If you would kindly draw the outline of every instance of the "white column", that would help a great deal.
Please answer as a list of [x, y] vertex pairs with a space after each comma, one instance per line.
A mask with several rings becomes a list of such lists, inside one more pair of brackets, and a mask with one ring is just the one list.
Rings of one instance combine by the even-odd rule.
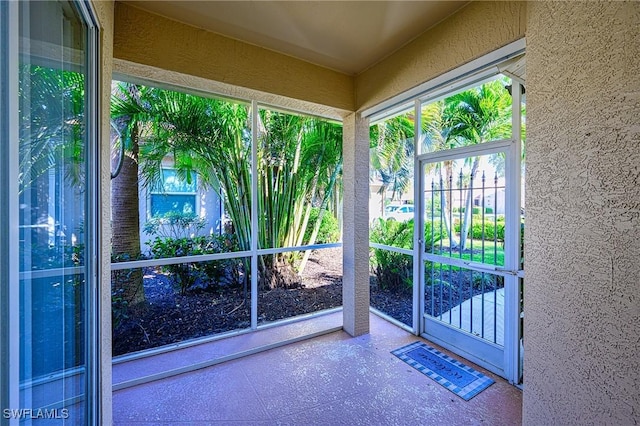
[[369, 193], [369, 121], [354, 113], [346, 117], [343, 122], [343, 287], [343, 329], [352, 336], [358, 336], [369, 332], [369, 229], [368, 225], [369, 219], [368, 203]]
[[[521, 187], [521, 93], [522, 87], [519, 82], [513, 79], [511, 92], [512, 100], [512, 138], [513, 144], [507, 152], [506, 179], [506, 201], [505, 254], [505, 269], [515, 272], [519, 270], [520, 263], [520, 234], [521, 230], [520, 219]], [[505, 377], [512, 383], [519, 383], [520, 341], [519, 326], [520, 322], [519, 309], [520, 298], [519, 289], [519, 278], [514, 275], [507, 275], [504, 280], [505, 286], [504, 317], [504, 365]]]
[[251, 158], [251, 236], [250, 240], [251, 254], [251, 268], [250, 272], [251, 282], [251, 308], [250, 312], [251, 322], [251, 329], [256, 331], [258, 324], [258, 256], [257, 252], [258, 248], [258, 228], [259, 230], [258, 213], [258, 142], [259, 108], [257, 100], [253, 100], [251, 106], [252, 131]]

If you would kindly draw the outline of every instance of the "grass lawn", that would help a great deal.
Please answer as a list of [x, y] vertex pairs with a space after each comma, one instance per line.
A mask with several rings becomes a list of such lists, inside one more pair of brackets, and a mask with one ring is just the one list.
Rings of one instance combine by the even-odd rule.
[[[495, 242], [492, 240], [488, 241], [484, 240], [484, 254], [483, 249], [482, 240], [475, 239], [473, 240], [468, 240], [466, 246], [468, 251], [461, 253], [457, 251], [452, 251], [450, 257], [457, 258], [470, 261], [504, 266], [504, 248], [502, 242]], [[449, 257], [449, 243], [448, 239], [442, 241], [442, 247], [440, 246], [440, 242], [435, 246], [434, 253]]]

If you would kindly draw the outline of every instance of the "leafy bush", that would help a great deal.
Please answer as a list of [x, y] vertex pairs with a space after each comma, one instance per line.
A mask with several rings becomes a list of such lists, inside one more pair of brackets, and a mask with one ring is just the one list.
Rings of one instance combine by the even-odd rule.
[[405, 222], [401, 222], [392, 220], [386, 220], [382, 218], [378, 218], [374, 223], [370, 231], [370, 241], [380, 244], [383, 244], [400, 248], [411, 249], [413, 244], [413, 227], [414, 221], [410, 220]]
[[[410, 256], [388, 250], [374, 248], [372, 251], [372, 259], [371, 266], [376, 277], [379, 288], [400, 291], [411, 288], [412, 282], [412, 270], [413, 266], [412, 257]], [[413, 220], [402, 222], [391, 220], [385, 220], [380, 217], [374, 224], [370, 232], [370, 239], [372, 242], [391, 246], [399, 248], [411, 249], [413, 245]]]
[[[320, 244], [337, 242], [340, 237], [340, 231], [338, 221], [330, 212], [325, 211], [315, 243], [316, 244]], [[308, 225], [305, 231], [304, 242], [309, 242], [313, 230], [317, 221], [320, 209], [314, 206], [311, 211]]]
[[176, 212], [169, 212], [161, 216], [156, 216], [145, 223], [144, 230], [147, 234], [154, 236], [173, 238], [173, 239], [188, 238], [197, 235], [206, 226], [206, 222], [204, 218], [199, 217], [194, 214], [184, 214]]
[[[474, 217], [473, 224], [469, 233], [469, 236], [474, 239], [496, 240], [500, 242], [504, 242], [504, 226], [505, 228], [504, 220], [498, 220], [494, 226], [494, 221], [484, 221], [484, 230], [481, 221], [481, 216], [478, 216], [478, 218]], [[454, 225], [454, 229], [456, 233], [460, 233], [461, 226], [460, 221], [456, 221]]]
[[[413, 260], [412, 256], [394, 252], [389, 250], [373, 248], [372, 253], [371, 266], [377, 280], [378, 286], [382, 289], [387, 289], [395, 291], [409, 291], [412, 287], [413, 271]], [[401, 222], [390, 220], [378, 219], [374, 224], [370, 232], [370, 240], [375, 243], [387, 245], [398, 248], [413, 249], [413, 237], [414, 221]], [[427, 248], [441, 239], [442, 235], [437, 231], [433, 231], [430, 223], [425, 223], [424, 243]]]
[[[227, 234], [217, 235], [193, 235], [204, 228], [205, 224], [204, 219], [191, 215], [183, 215], [171, 213], [163, 217], [155, 218], [147, 222], [144, 228], [146, 232], [155, 237], [149, 244], [151, 255], [155, 258], [180, 257], [228, 252], [236, 250], [238, 245], [234, 235]], [[214, 289], [227, 281], [234, 264], [233, 260], [218, 260], [216, 261], [181, 263], [162, 266], [162, 270], [169, 273], [171, 281], [179, 289], [182, 294], [195, 287]]]
[[112, 328], [114, 329], [120, 326], [124, 320], [128, 319], [128, 302], [124, 296], [124, 288], [112, 288], [111, 292], [112, 320]]
[[[466, 209], [466, 207], [454, 207], [452, 210], [453, 213], [464, 213]], [[479, 207], [473, 207], [472, 210], [472, 214], [475, 215], [481, 215], [481, 208]], [[485, 213], [488, 214], [492, 214], [493, 212], [493, 208], [487, 207], [485, 209]]]
[[[123, 270], [115, 270], [111, 272], [111, 296], [112, 328], [115, 329], [121, 325], [121, 323], [129, 318], [129, 309], [130, 305], [129, 300], [132, 296], [127, 297], [125, 289], [137, 274], [140, 278], [142, 275], [140, 269], [125, 269]], [[115, 255], [111, 253], [111, 263], [125, 262], [139, 260], [143, 257], [134, 257], [126, 253]]]

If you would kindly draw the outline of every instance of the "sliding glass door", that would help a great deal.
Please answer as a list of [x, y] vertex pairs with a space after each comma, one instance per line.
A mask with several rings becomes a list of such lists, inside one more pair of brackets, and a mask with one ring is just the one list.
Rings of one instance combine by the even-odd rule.
[[95, 255], [98, 242], [96, 213], [97, 179], [95, 168], [97, 162], [95, 37], [91, 15], [85, 6], [63, 1], [51, 2], [18, 2], [2, 6], [2, 16], [9, 24], [3, 32], [2, 45], [3, 57], [3, 121], [2, 191], [4, 196], [2, 234], [3, 262], [7, 262], [2, 294], [3, 328], [6, 322], [7, 330], [2, 349], [10, 368], [1, 372], [8, 391], [3, 399], [2, 420], [11, 423], [26, 424], [55, 421], [61, 424], [87, 424], [92, 422], [93, 378], [95, 350], [97, 272]]

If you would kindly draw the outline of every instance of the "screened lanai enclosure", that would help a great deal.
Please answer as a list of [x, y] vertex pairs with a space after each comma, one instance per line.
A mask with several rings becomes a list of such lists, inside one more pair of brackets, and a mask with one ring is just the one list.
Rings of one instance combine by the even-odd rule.
[[114, 82], [112, 90], [112, 273], [112, 292], [114, 356], [205, 338], [222, 338], [230, 333], [245, 332], [285, 320], [334, 311], [342, 305], [340, 227], [342, 154], [342, 133], [341, 124], [252, 102], [231, 100], [123, 82]]
[[[409, 2], [211, 2], [21, 0], [0, 2], [0, 325], [0, 424], [262, 423], [440, 423], [571, 424], [582, 419], [603, 425], [638, 423], [638, 274], [639, 270], [638, 101], [640, 5], [636, 2]], [[426, 344], [496, 381], [465, 403], [394, 355], [416, 343]]]
[[522, 380], [523, 261], [522, 254], [522, 236], [525, 224], [523, 199], [524, 175], [525, 115], [524, 57], [517, 54], [494, 66], [486, 66], [472, 77], [456, 78], [446, 84], [434, 82], [434, 87], [404, 104], [376, 114], [372, 119], [370, 174], [370, 221], [371, 307], [378, 313], [408, 330], [421, 335], [517, 383]]
[[[255, 101], [220, 98], [181, 89], [129, 83], [124, 79], [112, 85], [112, 266], [113, 353], [124, 360], [275, 325], [334, 312], [342, 306], [341, 202], [342, 128], [338, 122], [260, 104]], [[522, 277], [521, 235], [524, 228], [523, 190], [524, 104], [524, 57], [520, 48], [511, 46], [509, 53], [497, 52], [498, 64], [478, 63], [471, 77], [451, 76], [448, 84], [437, 84], [403, 103], [371, 112], [369, 175], [370, 300], [372, 311], [412, 332], [428, 338], [517, 383], [521, 381]]]
[[[335, 312], [342, 307], [342, 123], [245, 99], [221, 98], [176, 87], [135, 84], [124, 78], [111, 86], [111, 297], [114, 363]], [[520, 238], [526, 222], [522, 204], [524, 128], [524, 59], [516, 48], [500, 66], [482, 67], [470, 78], [452, 77], [451, 83], [432, 87], [403, 103], [370, 112], [370, 218], [370, 299], [373, 312], [412, 332], [423, 336], [515, 382], [522, 380], [523, 263]], [[86, 276], [94, 276], [95, 224], [86, 217], [95, 207], [95, 187], [86, 180], [96, 172], [86, 164], [94, 154], [85, 141], [91, 126], [91, 100], [85, 93], [89, 68], [62, 60], [55, 66], [27, 53], [18, 77], [35, 88], [42, 98], [23, 107], [25, 117], [51, 133], [22, 130], [17, 164], [28, 172], [13, 196], [21, 207], [12, 219], [19, 227], [21, 292], [13, 311], [32, 340], [23, 340], [23, 367], [14, 378], [23, 399], [37, 405], [60, 399], [56, 386], [63, 388], [65, 405], [90, 415], [91, 406], [75, 405], [92, 373], [85, 363], [93, 330], [84, 322], [93, 305], [94, 289], [86, 286]], [[67, 9], [68, 21], [82, 33], [79, 17]], [[46, 300], [60, 300], [58, 311], [48, 310]], [[46, 126], [45, 120], [57, 120], [59, 126]], [[39, 354], [43, 347], [50, 348], [47, 358]], [[50, 104], [61, 109], [40, 108]]]

